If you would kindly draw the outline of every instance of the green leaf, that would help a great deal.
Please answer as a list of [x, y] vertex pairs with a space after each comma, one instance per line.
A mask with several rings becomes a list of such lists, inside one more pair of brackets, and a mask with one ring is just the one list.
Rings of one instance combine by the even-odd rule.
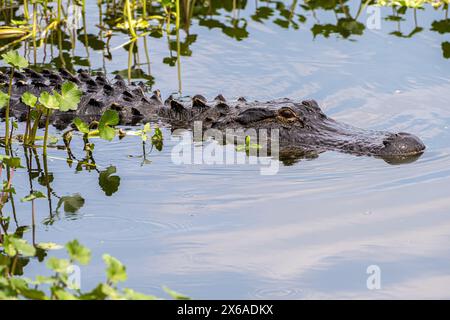
[[117, 171], [115, 166], [110, 166], [99, 174], [99, 184], [101, 188], [105, 193], [108, 196], [110, 196], [118, 190], [120, 183], [120, 177], [116, 175], [112, 175]]
[[144, 126], [143, 131], [145, 133], [147, 133], [151, 131], [151, 128], [150, 123], [146, 123]]
[[168, 294], [174, 299], [179, 300], [190, 300], [191, 298], [187, 296], [170, 289], [167, 287], [163, 286], [163, 290]]
[[60, 288], [57, 288], [53, 290], [53, 294], [55, 295], [58, 300], [78, 300], [78, 298], [72, 294]]
[[10, 97], [9, 96], [9, 95], [1, 91], [0, 92], [0, 109], [4, 108], [9, 102]]
[[155, 131], [151, 139], [152, 143], [153, 146], [159, 151], [161, 151], [163, 147], [163, 138], [162, 131], [160, 130], [161, 129], [157, 127], [156, 126]]
[[113, 283], [116, 284], [119, 282], [124, 281], [127, 279], [126, 268], [120, 261], [113, 257], [107, 254], [103, 254], [103, 259], [107, 267], [106, 271], [107, 279]]
[[62, 273], [64, 274], [68, 272], [68, 269], [70, 265], [70, 261], [66, 259], [59, 259], [54, 257], [50, 257], [47, 261], [48, 262], [46, 264], [48, 268], [58, 273]]
[[44, 198], [48, 198], [42, 192], [38, 191], [35, 191], [33, 192], [27, 196], [23, 197], [21, 200], [21, 202], [27, 202], [35, 199]]
[[61, 206], [63, 205], [64, 212], [69, 213], [75, 213], [84, 205], [85, 201], [79, 194], [75, 194], [71, 196], [64, 196], [59, 199], [56, 210], [58, 212]]
[[116, 133], [114, 129], [108, 126], [104, 126], [106, 127], [99, 127], [99, 134], [100, 138], [104, 139], [105, 140], [112, 141], [114, 138]]
[[5, 165], [10, 167], [11, 168], [22, 168], [21, 164], [21, 160], [20, 157], [12, 157], [4, 155], [0, 155], [0, 162]]
[[10, 256], [14, 256], [18, 254], [29, 257], [33, 256], [36, 254], [36, 250], [32, 245], [28, 244], [26, 240], [22, 239], [12, 236], [6, 236], [5, 234], [4, 239], [4, 243], [3, 245], [6, 253]]
[[124, 297], [124, 298], [128, 300], [155, 300], [159, 299], [155, 296], [151, 295], [146, 295], [135, 291], [131, 289], [126, 288], [123, 290], [125, 294]]
[[42, 92], [39, 98], [39, 101], [45, 108], [54, 110], [58, 110], [60, 106], [58, 99], [53, 95], [49, 94], [49, 93], [45, 91], [43, 92]]
[[79, 240], [74, 240], [70, 242], [68, 242], [65, 246], [69, 255], [72, 260], [77, 261], [81, 264], [85, 265], [88, 264], [91, 258], [91, 251], [87, 248], [81, 245], [78, 241]]
[[20, 69], [28, 67], [29, 64], [27, 60], [21, 56], [19, 54], [17, 51], [10, 51], [2, 55], [3, 60], [10, 65], [20, 70]]
[[78, 89], [78, 87], [75, 83], [71, 82], [64, 82], [61, 89], [61, 94], [54, 92], [55, 96], [59, 102], [59, 109], [64, 112], [71, 110], [76, 110], [81, 99], [82, 91]]
[[36, 246], [41, 249], [44, 250], [58, 250], [64, 247], [62, 246], [52, 242], [41, 242], [43, 243], [38, 243]]
[[31, 93], [30, 92], [26, 92], [22, 95], [21, 99], [23, 103], [31, 108], [34, 108], [36, 105], [37, 101], [37, 97]]
[[115, 130], [110, 126], [114, 126], [118, 124], [120, 120], [117, 111], [113, 110], [106, 110], [102, 116], [99, 122], [98, 128], [100, 137], [103, 139], [110, 141], [115, 137]]
[[79, 131], [85, 134], [88, 134], [89, 132], [89, 125], [83, 121], [79, 118], [78, 117], [74, 119], [73, 122]]

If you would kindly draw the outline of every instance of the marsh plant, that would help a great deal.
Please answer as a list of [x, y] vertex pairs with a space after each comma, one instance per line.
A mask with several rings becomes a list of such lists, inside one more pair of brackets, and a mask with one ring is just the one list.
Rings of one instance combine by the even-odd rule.
[[[90, 291], [83, 291], [78, 287], [74, 287], [71, 278], [74, 264], [87, 265], [91, 257], [91, 251], [76, 240], [69, 242], [65, 246], [68, 255], [67, 259], [53, 257], [47, 258], [47, 252], [63, 248], [55, 243], [36, 243], [34, 235], [35, 231], [35, 200], [48, 199], [50, 216], [45, 223], [53, 223], [54, 219], [50, 196], [55, 196], [59, 198], [56, 214], [62, 206], [65, 212], [75, 212], [84, 205], [84, 199], [78, 194], [58, 197], [50, 185], [52, 178], [47, 166], [47, 148], [50, 143], [49, 126], [53, 111], [68, 112], [76, 110], [83, 94], [74, 82], [64, 82], [59, 89], [51, 92], [43, 91], [38, 97], [30, 92], [24, 92], [19, 99], [28, 108], [24, 132], [14, 133], [13, 129], [18, 127], [8, 115], [11, 106], [12, 80], [16, 71], [28, 67], [28, 61], [14, 51], [2, 55], [4, 62], [11, 66], [9, 85], [6, 92], [0, 91], [0, 108], [5, 108], [5, 136], [0, 138], [5, 148], [5, 154], [0, 155], [0, 178], [6, 173], [0, 192], [0, 299], [38, 299], [43, 300], [56, 299], [60, 300], [73, 299], [156, 299], [156, 297], [139, 293], [127, 288], [119, 289], [118, 284], [127, 279], [126, 268], [120, 261], [106, 254], [102, 256], [106, 266], [106, 279]], [[124, 130], [115, 128], [119, 123], [119, 114], [113, 110], [107, 110], [98, 121], [87, 123], [78, 118], [74, 119], [72, 127], [55, 140], [61, 138], [72, 162], [75, 158], [69, 149], [75, 131], [81, 132], [87, 157], [78, 162], [80, 166], [84, 165], [97, 170], [99, 174], [99, 185], [106, 195], [110, 196], [119, 189], [120, 179], [116, 174], [116, 168], [111, 166], [99, 172], [93, 160], [94, 144], [89, 140], [96, 137], [110, 142], [117, 136], [122, 139], [126, 134]], [[25, 152], [26, 168], [30, 176], [30, 193], [21, 198], [21, 202], [30, 202], [32, 206], [32, 244], [23, 238], [29, 227], [18, 227], [14, 203], [15, 188], [12, 181], [16, 170], [23, 168], [20, 157], [15, 156], [11, 147], [13, 143], [23, 146]], [[163, 138], [161, 130], [155, 126], [153, 135], [149, 137], [152, 130], [150, 124], [145, 124], [141, 130], [129, 131], [130, 135], [139, 136], [144, 146], [148, 140], [161, 151]], [[43, 175], [39, 177], [39, 183], [47, 188], [47, 194], [33, 188], [31, 176], [33, 172], [31, 158], [28, 157], [28, 150], [35, 154], [37, 165], [40, 169], [36, 148], [42, 148]], [[24, 267], [32, 261], [45, 263], [51, 275], [39, 275], [34, 279], [24, 278]], [[173, 299], [185, 299], [188, 298], [169, 289], [163, 288]], [[38, 136], [37, 132], [43, 121], [44, 136]], [[5, 213], [7, 203], [11, 204], [12, 214]], [[17, 227], [13, 233], [9, 231], [13, 221]], [[37, 141], [42, 141], [41, 146]]]

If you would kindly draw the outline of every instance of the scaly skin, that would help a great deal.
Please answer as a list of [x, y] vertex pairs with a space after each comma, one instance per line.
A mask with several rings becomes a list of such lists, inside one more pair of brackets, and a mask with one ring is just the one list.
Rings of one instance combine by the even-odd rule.
[[[207, 101], [202, 95], [197, 95], [187, 101], [174, 100], [170, 96], [164, 103], [158, 90], [149, 95], [142, 83], [129, 85], [118, 75], [110, 82], [102, 73], [92, 76], [86, 71], [81, 70], [74, 76], [64, 69], [57, 72], [45, 70], [40, 73], [27, 69], [23, 73], [16, 72], [14, 76], [13, 94], [11, 100], [11, 111], [13, 116], [22, 121], [26, 119], [27, 107], [19, 100], [22, 94], [28, 91], [38, 96], [43, 91], [51, 91], [59, 88], [64, 81], [74, 81], [83, 92], [82, 99], [76, 111], [64, 112], [54, 112], [50, 122], [59, 129], [63, 129], [69, 125], [76, 116], [88, 122], [99, 119], [106, 109], [118, 110], [121, 125], [134, 125], [151, 121], [160, 121], [169, 125], [174, 129], [181, 128], [192, 128], [196, 121], [201, 121], [203, 130], [216, 129], [223, 132], [227, 129], [259, 130], [266, 129], [269, 137], [272, 129], [279, 129], [280, 154], [285, 158], [295, 158], [315, 155], [323, 151], [332, 150], [358, 155], [374, 156], [382, 158], [391, 163], [415, 161], [424, 151], [426, 147], [418, 137], [407, 133], [394, 133], [361, 129], [338, 122], [326, 116], [314, 100], [298, 101], [283, 99], [264, 102], [248, 102], [243, 98], [233, 101], [227, 101], [220, 95], [212, 101]], [[9, 79], [8, 73], [0, 73], [0, 86], [4, 88]]]

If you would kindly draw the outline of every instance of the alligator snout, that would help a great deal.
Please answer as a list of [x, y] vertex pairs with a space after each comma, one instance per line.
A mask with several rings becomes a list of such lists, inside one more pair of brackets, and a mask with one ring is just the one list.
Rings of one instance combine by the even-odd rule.
[[411, 156], [415, 155], [422, 154], [426, 148], [423, 142], [416, 136], [408, 133], [401, 132], [396, 134], [392, 134], [383, 141], [384, 147], [380, 151], [378, 155], [381, 156]]

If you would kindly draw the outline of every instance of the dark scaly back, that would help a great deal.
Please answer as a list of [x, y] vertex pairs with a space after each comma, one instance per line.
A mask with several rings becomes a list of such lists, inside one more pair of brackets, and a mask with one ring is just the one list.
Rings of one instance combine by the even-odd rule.
[[[28, 108], [22, 103], [20, 98], [24, 92], [29, 92], [38, 96], [44, 91], [50, 92], [61, 89], [61, 85], [66, 81], [75, 82], [83, 93], [79, 106], [76, 111], [63, 112], [55, 111], [52, 116], [52, 124], [59, 128], [65, 128], [75, 117], [79, 117], [86, 121], [98, 120], [105, 111], [109, 109], [117, 110], [121, 123], [125, 125], [148, 121], [156, 114], [156, 109], [163, 107], [160, 99], [153, 99], [146, 94], [146, 87], [141, 82], [129, 85], [118, 75], [110, 82], [103, 73], [92, 75], [84, 70], [79, 70], [75, 75], [62, 68], [57, 72], [44, 69], [41, 73], [30, 69], [25, 69], [21, 72], [16, 71], [13, 78], [13, 88], [11, 98], [11, 114], [21, 122], [25, 119]], [[0, 73], [0, 86], [2, 91], [7, 92], [9, 80], [9, 72]], [[1, 117], [5, 116], [2, 111]]]

